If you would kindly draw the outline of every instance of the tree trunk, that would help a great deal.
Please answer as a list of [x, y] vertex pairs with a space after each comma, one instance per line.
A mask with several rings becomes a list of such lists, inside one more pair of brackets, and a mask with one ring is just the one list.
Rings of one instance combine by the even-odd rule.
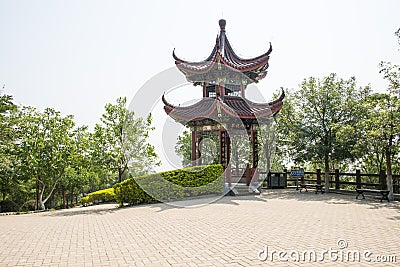
[[325, 173], [324, 175], [325, 187], [325, 192], [329, 192], [330, 185], [329, 182], [329, 154], [327, 153], [325, 153], [324, 158], [324, 165], [325, 171], [324, 169]]
[[118, 171], [118, 180], [120, 184], [122, 182], [122, 178], [123, 172], [124, 172], [122, 168], [119, 168]]
[[118, 175], [119, 177], [118, 178], [120, 184], [122, 181], [123, 176], [126, 170], [128, 170], [127, 166], [126, 165], [123, 167], [119, 167], [118, 170]]
[[240, 174], [239, 173], [239, 157], [237, 151], [235, 151], [234, 159], [235, 161], [236, 175]]
[[70, 202], [71, 206], [73, 206], [74, 194], [74, 189], [73, 187], [70, 191], [70, 195], [69, 193], [70, 197]]
[[55, 181], [53, 186], [47, 197], [43, 200], [44, 191], [45, 189], [45, 185], [43, 181], [38, 178], [37, 177], [37, 181], [42, 185], [42, 187], [39, 194], [38, 201], [38, 209], [41, 210], [45, 210], [45, 204], [49, 199], [52, 195], [59, 179], [59, 178]]
[[65, 190], [66, 189], [62, 188], [62, 192], [63, 204], [63, 209], [67, 208], [66, 207], [66, 197]]
[[389, 200], [392, 201], [393, 201], [394, 197], [393, 192], [393, 178], [392, 173], [391, 158], [391, 154], [389, 149], [387, 148], [385, 152], [386, 156], [386, 161], [387, 177], [386, 182], [387, 180], [387, 190], [391, 191], [390, 192], [388, 196]]
[[45, 207], [43, 199], [43, 194], [45, 189], [45, 185], [44, 185], [43, 181], [42, 181], [39, 179], [36, 180], [42, 185], [38, 196], [38, 210], [45, 210]]
[[265, 170], [267, 173], [271, 171], [271, 155], [270, 151], [266, 148], [265, 149], [266, 165], [266, 170]]

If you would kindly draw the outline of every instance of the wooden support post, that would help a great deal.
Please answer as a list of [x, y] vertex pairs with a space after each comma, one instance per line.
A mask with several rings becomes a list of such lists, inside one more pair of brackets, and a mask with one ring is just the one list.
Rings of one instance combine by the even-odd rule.
[[[269, 185], [266, 187], [271, 188], [271, 177], [272, 175], [270, 170], [269, 169], [266, 179], [266, 183]], [[264, 181], [264, 187], [265, 185], [265, 179]]]
[[226, 154], [226, 131], [224, 130], [219, 130], [219, 134], [220, 152], [220, 164], [222, 165], [224, 169], [227, 167]]
[[317, 184], [320, 185], [321, 185], [321, 169], [317, 169]]
[[340, 188], [339, 172], [339, 170], [337, 169], [335, 169], [335, 189], [339, 190]]
[[226, 182], [229, 186], [230, 188], [231, 184], [231, 175], [232, 173], [231, 166], [232, 165], [228, 164], [225, 170], [225, 184]]
[[361, 175], [360, 170], [356, 170], [356, 187], [357, 189], [361, 189]]
[[247, 164], [246, 167], [246, 185], [249, 186], [251, 179], [251, 170], [249, 164]]
[[197, 158], [197, 164], [195, 165], [202, 165], [202, 160], [201, 155], [202, 145], [201, 145], [203, 137], [201, 135], [196, 139], [198, 139], [197, 142], [197, 155], [196, 160]]
[[230, 158], [231, 142], [230, 137], [227, 131], [226, 133], [226, 162], [227, 166], [229, 165], [230, 167]]
[[251, 133], [252, 151], [252, 166], [253, 168], [257, 168], [258, 166], [258, 144], [257, 131], [253, 130], [251, 130], [250, 133]]
[[230, 187], [231, 185], [231, 177], [232, 171], [231, 172], [230, 154], [230, 145], [231, 147], [230, 137], [228, 133], [226, 131], [226, 165], [227, 165], [225, 173], [225, 182], [229, 184]]
[[196, 156], [197, 154], [196, 144], [197, 134], [196, 130], [193, 130], [192, 133], [192, 142], [191, 146], [192, 144], [191, 151], [191, 158], [192, 166], [196, 166], [197, 160]]
[[258, 183], [259, 177], [259, 172], [258, 168], [252, 168], [251, 177], [252, 177], [251, 179], [251, 183]]
[[285, 169], [283, 170], [284, 184], [285, 182], [284, 187], [287, 187], [287, 183], [288, 173], [287, 169]]
[[383, 190], [386, 190], [387, 188], [386, 178], [386, 174], [384, 170], [381, 170], [379, 174], [380, 187], [382, 187], [379, 189]]

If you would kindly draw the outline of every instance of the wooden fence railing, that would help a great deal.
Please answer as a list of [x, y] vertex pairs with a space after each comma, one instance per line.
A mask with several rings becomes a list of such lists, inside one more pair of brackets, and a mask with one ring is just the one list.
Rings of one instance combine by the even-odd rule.
[[[337, 190], [346, 189], [364, 188], [379, 189], [387, 189], [386, 178], [386, 173], [382, 172], [378, 174], [365, 174], [358, 170], [354, 173], [341, 172], [338, 170], [329, 173], [329, 179], [330, 187]], [[309, 183], [316, 183], [325, 184], [325, 173], [318, 169], [315, 172], [305, 171], [304, 182]], [[300, 183], [300, 179], [290, 177], [290, 171], [286, 170], [281, 171], [283, 172], [271, 172], [267, 175], [274, 175], [285, 176], [288, 186], [296, 186], [298, 180]], [[393, 185], [394, 193], [400, 193], [400, 175], [393, 175]], [[267, 173], [262, 173], [265, 175]]]

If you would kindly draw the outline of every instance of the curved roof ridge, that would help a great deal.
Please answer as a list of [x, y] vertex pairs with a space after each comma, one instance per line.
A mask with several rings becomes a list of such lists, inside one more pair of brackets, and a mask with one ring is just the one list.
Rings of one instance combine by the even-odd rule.
[[238, 61], [243, 62], [258, 61], [261, 59], [270, 55], [272, 51], [272, 45], [270, 41], [269, 43], [270, 47], [269, 48], [266, 52], [258, 56], [251, 58], [246, 59], [239, 56], [236, 53], [233, 49], [226, 35], [227, 34], [224, 34], [225, 38], [225, 42], [228, 48], [228, 49], [224, 51], [227, 51], [233, 55]]
[[[225, 30], [226, 20], [220, 20], [219, 23], [220, 27], [220, 31], [217, 36], [215, 45], [210, 55], [205, 60], [196, 62], [187, 61], [180, 58], [175, 54], [175, 47], [172, 54], [172, 55], [178, 68], [183, 72], [204, 73], [208, 71], [214, 64], [212, 63], [219, 61], [219, 57], [223, 64], [243, 73], [245, 73], [250, 78], [255, 81], [260, 80], [266, 76], [266, 70], [269, 66], [268, 62], [270, 53], [272, 52], [272, 47], [271, 43], [267, 52], [257, 57], [246, 59], [239, 57], [234, 51], [227, 37]], [[253, 73], [248, 73], [246, 72], [255, 72]]]

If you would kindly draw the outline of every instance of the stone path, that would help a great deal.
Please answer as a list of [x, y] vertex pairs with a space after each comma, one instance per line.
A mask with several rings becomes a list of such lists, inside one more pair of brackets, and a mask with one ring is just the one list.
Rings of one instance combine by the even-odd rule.
[[[400, 202], [382, 203], [375, 199], [355, 200], [355, 195], [300, 193], [293, 190], [270, 190], [259, 196], [225, 197], [214, 203], [200, 207], [182, 208], [173, 207], [165, 204], [155, 204], [117, 209], [115, 204], [110, 204], [60, 211], [21, 215], [0, 216], [0, 266], [272, 266], [312, 266], [317, 265], [340, 266], [397, 266], [400, 262]], [[191, 200], [179, 204], [193, 204], [197, 200]]]

